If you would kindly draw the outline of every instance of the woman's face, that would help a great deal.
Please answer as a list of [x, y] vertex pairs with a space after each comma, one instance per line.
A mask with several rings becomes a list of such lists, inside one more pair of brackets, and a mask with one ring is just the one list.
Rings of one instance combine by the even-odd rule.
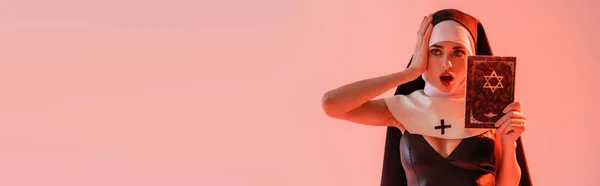
[[466, 69], [468, 52], [464, 46], [455, 42], [449, 41], [442, 41], [437, 43], [436, 43], [429, 48], [428, 62], [426, 72], [426, 81], [430, 83], [441, 92], [448, 93], [454, 92], [457, 88], [466, 78]]

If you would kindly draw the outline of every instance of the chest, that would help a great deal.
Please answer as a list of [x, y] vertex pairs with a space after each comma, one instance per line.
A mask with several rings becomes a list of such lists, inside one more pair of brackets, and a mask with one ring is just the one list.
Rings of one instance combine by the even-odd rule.
[[407, 134], [401, 142], [402, 146], [407, 147], [411, 146], [410, 151], [406, 151], [405, 153], [417, 153], [421, 156], [427, 154], [433, 157], [446, 159], [450, 156], [467, 158], [473, 156], [487, 156], [494, 152], [495, 145], [495, 141], [492, 135], [492, 133], [488, 132], [484, 134], [468, 138], [460, 139], [447, 139], [429, 136], [411, 134], [407, 132]]
[[457, 147], [460, 143], [461, 143], [462, 139], [444, 139], [435, 137], [423, 136], [425, 140], [434, 151], [435, 151], [441, 156], [445, 158], [449, 156]]
[[495, 171], [494, 140], [486, 137], [478, 136], [459, 140], [453, 139], [443, 139], [415, 134], [405, 132], [400, 141], [400, 153], [401, 163], [406, 173], [407, 180], [410, 185], [476, 185], [474, 179], [486, 175], [493, 175]]

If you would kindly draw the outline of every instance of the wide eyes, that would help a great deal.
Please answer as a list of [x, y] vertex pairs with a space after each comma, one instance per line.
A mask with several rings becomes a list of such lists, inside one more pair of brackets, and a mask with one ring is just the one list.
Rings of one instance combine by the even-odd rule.
[[465, 53], [464, 51], [460, 50], [456, 50], [453, 52], [453, 56], [454, 55], [458, 57], [462, 57]]
[[441, 55], [441, 50], [437, 49], [433, 49], [429, 52], [432, 54], [438, 56], [436, 55]]
[[[466, 54], [466, 52], [462, 50], [458, 49], [453, 51], [453, 55], [457, 57], [461, 57]], [[442, 51], [439, 49], [431, 49], [430, 52], [432, 55], [437, 56], [442, 54]]]

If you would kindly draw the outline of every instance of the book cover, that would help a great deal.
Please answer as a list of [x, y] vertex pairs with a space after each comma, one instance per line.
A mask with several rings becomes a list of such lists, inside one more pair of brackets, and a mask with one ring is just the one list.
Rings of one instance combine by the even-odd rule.
[[468, 56], [467, 61], [467, 72], [465, 116], [465, 128], [496, 128], [494, 123], [504, 115], [503, 111], [505, 107], [514, 101], [516, 66], [516, 57], [502, 56]]

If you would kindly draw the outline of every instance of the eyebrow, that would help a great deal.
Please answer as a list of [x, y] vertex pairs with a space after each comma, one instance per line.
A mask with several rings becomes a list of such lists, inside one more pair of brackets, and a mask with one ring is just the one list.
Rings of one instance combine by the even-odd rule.
[[[435, 44], [431, 46], [434, 47], [435, 47], [443, 49], [444, 47], [440, 45]], [[452, 48], [454, 49], [466, 49], [462, 46], [456, 46], [454, 47]]]

